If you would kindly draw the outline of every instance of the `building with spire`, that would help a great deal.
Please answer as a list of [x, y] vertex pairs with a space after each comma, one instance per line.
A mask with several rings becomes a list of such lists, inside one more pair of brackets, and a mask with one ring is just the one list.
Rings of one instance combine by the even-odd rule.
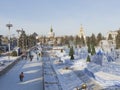
[[48, 38], [54, 38], [55, 37], [55, 33], [53, 31], [52, 25], [50, 31], [48, 34]]
[[80, 30], [78, 36], [79, 37], [81, 38], [83, 35], [83, 37], [86, 41], [86, 37], [82, 26], [81, 24]]

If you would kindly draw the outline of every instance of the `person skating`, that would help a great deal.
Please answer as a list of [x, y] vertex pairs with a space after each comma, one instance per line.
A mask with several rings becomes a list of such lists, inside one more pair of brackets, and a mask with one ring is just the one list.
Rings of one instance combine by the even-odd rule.
[[19, 76], [21, 82], [22, 80], [23, 82], [24, 75], [22, 71]]

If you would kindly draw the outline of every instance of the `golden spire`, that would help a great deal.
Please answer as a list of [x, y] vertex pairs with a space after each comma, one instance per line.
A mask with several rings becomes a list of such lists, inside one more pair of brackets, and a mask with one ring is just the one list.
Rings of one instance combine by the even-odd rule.
[[83, 32], [83, 28], [81, 23], [80, 32]]

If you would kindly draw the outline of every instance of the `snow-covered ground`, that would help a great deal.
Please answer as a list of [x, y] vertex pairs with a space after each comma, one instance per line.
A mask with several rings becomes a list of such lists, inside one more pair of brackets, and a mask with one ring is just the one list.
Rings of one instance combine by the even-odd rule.
[[[54, 59], [52, 59], [54, 68], [57, 73], [59, 80], [62, 86], [63, 90], [72, 90], [76, 87], [82, 86], [81, 85], [82, 83], [86, 83], [90, 90], [92, 89], [93, 90], [97, 90], [97, 89], [99, 90], [105, 88], [106, 88], [106, 86], [110, 86], [119, 85], [119, 79], [120, 77], [116, 75], [103, 72], [103, 73], [99, 71], [99, 69], [98, 70], [95, 74], [96, 77], [95, 78], [91, 78], [88, 74], [85, 73], [88, 73], [83, 70], [86, 68], [88, 68], [88, 63], [86, 63], [86, 58], [85, 58], [88, 54], [85, 49], [79, 50], [81, 49], [76, 50], [77, 53], [74, 55], [75, 59], [76, 60], [71, 61], [69, 55], [68, 57], [68, 52], [69, 52], [67, 48], [66, 50], [67, 52], [64, 51], [62, 52], [55, 50], [49, 53], [54, 57], [50, 57]], [[101, 80], [103, 79], [106, 83], [100, 81], [101, 78]], [[98, 65], [93, 65], [93, 67], [96, 66]], [[64, 68], [68, 67], [68, 69], [66, 69]], [[107, 87], [107, 88], [111, 89], [109, 87]], [[114, 89], [116, 88], [112, 89], [112, 90], [116, 90]], [[100, 68], [98, 67], [95, 69]], [[105, 67], [104, 65], [103, 69]], [[112, 80], [110, 79], [111, 77], [112, 79]], [[56, 55], [53, 55], [54, 54]], [[107, 67], [106, 68], [107, 70]]]
[[[34, 55], [33, 61], [27, 60], [21, 60], [10, 70], [5, 74], [1, 76], [0, 77], [0, 90], [43, 90], [43, 84], [42, 69], [42, 63], [41, 61], [37, 61], [37, 58], [35, 52]], [[24, 72], [24, 77], [25, 75], [23, 82], [20, 82], [19, 77], [20, 72]], [[1, 59], [1, 60], [6, 59], [8, 58], [4, 57], [2, 58]], [[13, 59], [12, 56], [11, 59]]]
[[[76, 88], [81, 88], [82, 84], [86, 84], [88, 88], [86, 89], [89, 90], [100, 90], [107, 87], [107, 90], [116, 90], [108, 88], [112, 86], [119, 84], [120, 84], [120, 79], [119, 75], [111, 74], [107, 72], [104, 72], [100, 71], [101, 66], [100, 65], [96, 66], [94, 62], [93, 64], [86, 62], [86, 57], [88, 54], [86, 48], [79, 48], [75, 50], [75, 56], [74, 54], [75, 59], [73, 60], [74, 61], [70, 60], [69, 51], [69, 49], [65, 48], [63, 52], [60, 50], [43, 51], [45, 53], [46, 51], [46, 55], [43, 56], [44, 66], [43, 73], [44, 71], [44, 79], [43, 81], [42, 74], [42, 63], [41, 61], [37, 61], [37, 57], [35, 53], [31, 53], [35, 56], [34, 57], [33, 61], [30, 62], [29, 60], [20, 60], [9, 72], [4, 75], [0, 77], [0, 90], [39, 90], [43, 90], [43, 86], [45, 86], [45, 90], [76, 90]], [[85, 69], [92, 69], [94, 74], [95, 78], [91, 78], [85, 71]], [[24, 81], [22, 82], [19, 81], [19, 77], [20, 72], [24, 72], [25, 76]], [[2, 61], [9, 59], [7, 58], [9, 57], [4, 57], [0, 59]], [[13, 62], [16, 58], [11, 57], [11, 61], [13, 58]], [[41, 47], [38, 51], [38, 52], [42, 50]], [[103, 70], [105, 66], [106, 68], [106, 65], [103, 65]], [[114, 64], [111, 64], [113, 69]], [[90, 64], [91, 68], [88, 67]], [[0, 67], [2, 68], [4, 65]], [[44, 80], [44, 85], [43, 83]], [[118, 90], [120, 89], [115, 89]]]

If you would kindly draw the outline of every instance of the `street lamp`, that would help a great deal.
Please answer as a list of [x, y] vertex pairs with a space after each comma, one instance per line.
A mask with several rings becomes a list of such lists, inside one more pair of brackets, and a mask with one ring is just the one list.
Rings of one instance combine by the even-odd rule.
[[18, 48], [19, 46], [19, 32], [21, 32], [21, 30], [16, 30], [18, 34], [17, 45]]
[[9, 48], [9, 53], [8, 58], [10, 62], [10, 28], [14, 26], [13, 25], [9, 23], [10, 24], [6, 24], [6, 27], [8, 27], [9, 33], [8, 37], [9, 35], [9, 39], [7, 40], [9, 40], [8, 44]]

